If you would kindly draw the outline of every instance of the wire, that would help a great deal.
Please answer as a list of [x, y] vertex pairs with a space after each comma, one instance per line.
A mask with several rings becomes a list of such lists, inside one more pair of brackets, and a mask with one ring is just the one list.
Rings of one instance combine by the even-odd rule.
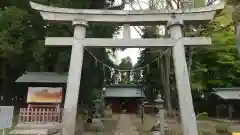
[[103, 67], [108, 67], [106, 68], [112, 69], [116, 71], [129, 72], [142, 70], [150, 65], [155, 62], [159, 60], [163, 55], [171, 50], [171, 48], [166, 49], [163, 53], [160, 53], [162, 54], [155, 59], [149, 63], [144, 66], [141, 67], [128, 70], [124, 70], [112, 67], [106, 64], [100, 60], [88, 50], [89, 49], [84, 48], [95, 60], [103, 65]]

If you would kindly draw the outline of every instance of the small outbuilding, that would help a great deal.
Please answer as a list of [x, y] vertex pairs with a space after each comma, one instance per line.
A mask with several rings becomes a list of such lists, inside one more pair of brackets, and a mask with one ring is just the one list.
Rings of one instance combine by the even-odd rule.
[[124, 109], [126, 112], [127, 113], [137, 113], [138, 110], [140, 105], [141, 105], [141, 99], [145, 97], [145, 95], [143, 91], [143, 87], [141, 85], [129, 84], [131, 85], [121, 84], [116, 84], [112, 85], [109, 85], [104, 88], [103, 89], [103, 96], [107, 105], [111, 105], [112, 111], [114, 113], [121, 113]]
[[239, 107], [240, 101], [240, 88], [214, 88], [213, 90], [208, 97], [208, 113], [210, 117], [224, 118], [233, 119], [239, 119], [240, 117], [240, 105]]
[[[18, 85], [18, 89], [20, 89], [23, 94], [22, 95], [23, 100], [23, 104], [20, 109], [19, 114], [19, 124], [24, 124], [29, 123], [27, 124], [38, 123], [60, 123], [63, 109], [62, 110], [64, 101], [66, 85], [68, 77], [68, 74], [66, 73], [61, 74], [53, 72], [26, 72], [15, 81]], [[37, 116], [39, 117], [34, 117]]]
[[17, 83], [19, 91], [21, 91], [21, 93], [24, 93], [24, 97], [22, 97], [23, 101], [27, 101], [27, 95], [29, 91], [29, 88], [34, 87], [53, 87], [57, 88], [61, 87], [63, 92], [62, 94], [63, 100], [64, 102], [65, 92], [68, 77], [68, 73], [64, 73], [48, 72], [25, 72], [23, 75], [16, 79], [18, 80], [14, 81]]

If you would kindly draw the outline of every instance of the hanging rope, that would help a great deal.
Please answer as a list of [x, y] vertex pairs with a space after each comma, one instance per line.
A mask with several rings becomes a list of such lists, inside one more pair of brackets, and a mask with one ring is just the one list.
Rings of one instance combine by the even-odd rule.
[[172, 49], [170, 48], [166, 49], [163, 53], [160, 54], [162, 55], [160, 55], [155, 59], [149, 63], [144, 66], [128, 70], [124, 70], [112, 67], [106, 64], [100, 60], [87, 49], [85, 47], [85, 49], [95, 60], [97, 64], [97, 62], [103, 65], [103, 67], [106, 67], [110, 69], [114, 69], [115, 71], [126, 72], [130, 72], [142, 70], [147, 67], [148, 67], [152, 64], [157, 61], [159, 61], [160, 58], [169, 51]]

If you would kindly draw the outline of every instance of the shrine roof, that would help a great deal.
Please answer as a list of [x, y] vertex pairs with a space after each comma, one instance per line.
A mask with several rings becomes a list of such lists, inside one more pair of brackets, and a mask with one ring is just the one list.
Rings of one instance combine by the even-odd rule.
[[136, 84], [112, 84], [110, 85], [105, 86], [107, 87], [142, 87], [142, 85]]
[[16, 80], [15, 82], [20, 83], [67, 83], [68, 75], [67, 73], [62, 73], [62, 74], [54, 72], [27, 72], [25, 73]]
[[114, 85], [106, 86], [104, 97], [107, 98], [115, 98], [113, 97], [126, 98], [133, 97], [138, 98], [145, 97], [145, 95], [142, 89], [141, 85], [137, 85], [131, 84], [128, 85], [124, 84], [116, 84]]
[[240, 100], [240, 88], [236, 87], [237, 88], [213, 88], [214, 92], [213, 92], [210, 94], [216, 95], [222, 99], [227, 100]]

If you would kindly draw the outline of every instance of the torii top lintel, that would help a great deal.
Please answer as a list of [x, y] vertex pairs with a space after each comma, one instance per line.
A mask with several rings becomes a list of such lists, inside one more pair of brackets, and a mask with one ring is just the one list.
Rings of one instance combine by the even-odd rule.
[[183, 20], [185, 24], [186, 22], [187, 24], [202, 23], [204, 21], [213, 19], [214, 16], [216, 11], [219, 10], [223, 9], [225, 4], [223, 3], [198, 8], [171, 10], [141, 10], [137, 11], [125, 10], [102, 10], [76, 9], [62, 8], [47, 6], [39, 4], [32, 2], [30, 2], [31, 7], [36, 10], [40, 12], [44, 20], [55, 21], [65, 22], [68, 21], [72, 21], [78, 18], [83, 19], [89, 22], [105, 23], [124, 24], [128, 23], [131, 24], [153, 23], [153, 22], [157, 24], [166, 24], [167, 21], [171, 19], [173, 14], [175, 14], [176, 19]]

